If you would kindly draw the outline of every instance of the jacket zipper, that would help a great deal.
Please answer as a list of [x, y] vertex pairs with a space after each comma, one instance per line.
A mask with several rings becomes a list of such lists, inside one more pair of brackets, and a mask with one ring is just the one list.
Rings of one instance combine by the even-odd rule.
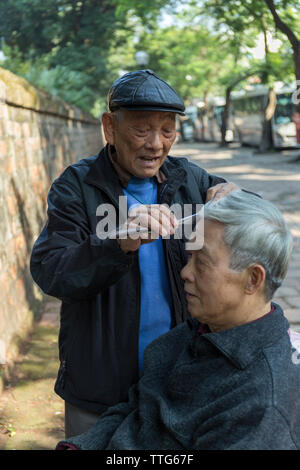
[[141, 310], [141, 279], [140, 270], [139, 257], [137, 257], [137, 264], [138, 270], [137, 268], [138, 273], [137, 292], [137, 321], [138, 325], [137, 338], [137, 352], [138, 350], [137, 359], [137, 368], [139, 371], [139, 344], [140, 330]]

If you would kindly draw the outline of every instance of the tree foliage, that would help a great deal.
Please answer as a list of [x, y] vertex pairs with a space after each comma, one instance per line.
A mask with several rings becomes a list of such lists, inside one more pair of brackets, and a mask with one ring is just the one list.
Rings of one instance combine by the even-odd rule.
[[[269, 4], [274, 4], [281, 21], [291, 29], [297, 40], [300, 26], [297, 22], [298, 0], [172, 0], [81, 0], [0, 0], [0, 36], [5, 38], [5, 52], [8, 57], [4, 66], [22, 75], [33, 83], [97, 115], [104, 106], [106, 93], [113, 80], [123, 71], [139, 68], [135, 60], [135, 51], [144, 50], [149, 54], [149, 67], [171, 83], [186, 100], [193, 97], [199, 98], [208, 94], [223, 94], [239, 77], [253, 69], [257, 69], [262, 80], [268, 82], [275, 78], [281, 80], [290, 79], [293, 71], [293, 47], [287, 35], [275, 23]], [[266, 61], [256, 60], [251, 52], [260, 33], [264, 33]], [[277, 52], [272, 52], [267, 41], [267, 33], [282, 40], [282, 45]], [[168, 12], [172, 17], [171, 25], [162, 23], [162, 12]]]
[[170, 27], [153, 31], [151, 35], [145, 33], [140, 37], [139, 46], [148, 52], [150, 57], [149, 67], [156, 71], [159, 75], [168, 80], [184, 99], [187, 100], [192, 97], [200, 97], [210, 92], [220, 92], [222, 88], [222, 81], [228, 70], [234, 68], [234, 55], [226, 43], [220, 35], [211, 33], [206, 27], [200, 25], [196, 25], [192, 27], [187, 26], [179, 29], [176, 27]]
[[110, 71], [107, 64], [110, 47], [113, 41], [118, 46], [115, 36], [115, 32], [120, 26], [116, 17], [116, 7], [114, 1], [108, 0], [46, 0], [0, 0], [0, 36], [5, 37], [6, 51], [10, 59], [4, 65], [12, 69], [22, 62], [27, 66], [26, 78], [41, 86], [45, 85], [52, 92], [86, 109], [91, 109], [95, 101], [106, 93], [110, 77]]

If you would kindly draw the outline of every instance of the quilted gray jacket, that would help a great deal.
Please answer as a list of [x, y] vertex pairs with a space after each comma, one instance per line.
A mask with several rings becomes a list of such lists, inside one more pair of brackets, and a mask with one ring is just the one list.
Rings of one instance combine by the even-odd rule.
[[85, 433], [58, 444], [57, 449], [63, 449], [69, 444], [79, 449], [123, 449], [168, 450], [186, 449], [190, 450], [211, 449], [264, 449], [285, 450], [300, 449], [300, 356], [291, 344], [288, 331], [289, 325], [280, 307], [273, 303], [275, 308], [273, 312], [253, 322], [216, 333], [197, 334], [199, 323], [194, 320], [189, 320], [152, 342], [146, 350], [144, 358], [144, 375], [136, 385], [131, 388], [128, 402], [119, 404], [107, 410], [93, 427]]

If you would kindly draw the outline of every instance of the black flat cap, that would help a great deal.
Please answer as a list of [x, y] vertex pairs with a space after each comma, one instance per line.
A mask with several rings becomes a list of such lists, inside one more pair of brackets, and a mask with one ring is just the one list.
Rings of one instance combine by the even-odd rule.
[[108, 96], [108, 106], [110, 111], [114, 111], [120, 108], [124, 108], [130, 110], [165, 111], [172, 112], [184, 115], [185, 106], [180, 97], [170, 85], [159, 77], [150, 69], [130, 72], [115, 81], [110, 90]]

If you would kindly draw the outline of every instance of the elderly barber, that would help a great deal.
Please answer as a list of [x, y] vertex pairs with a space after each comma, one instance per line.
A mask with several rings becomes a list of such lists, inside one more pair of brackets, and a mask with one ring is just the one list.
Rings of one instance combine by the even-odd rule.
[[[236, 187], [222, 178], [213, 176], [184, 158], [174, 158], [167, 155], [176, 137], [175, 122], [176, 114], [184, 114], [183, 101], [169, 85], [150, 70], [141, 70], [124, 75], [113, 84], [108, 96], [109, 112], [104, 113], [102, 122], [107, 144], [98, 155], [86, 158], [70, 166], [54, 182], [48, 195], [48, 220], [34, 246], [31, 259], [31, 271], [33, 278], [43, 291], [62, 300], [59, 342], [60, 364], [55, 390], [66, 402], [66, 436], [76, 435], [87, 430], [108, 407], [126, 399], [129, 387], [138, 380], [141, 369], [144, 349], [154, 339], [188, 317], [182, 281], [179, 274], [186, 260], [183, 241], [172, 236], [178, 223], [172, 212], [162, 205], [204, 203], [208, 198], [222, 196]], [[113, 204], [119, 216], [119, 196], [127, 196], [127, 209], [138, 204], [149, 210], [149, 216], [143, 219], [144, 226], [153, 229], [156, 235], [113, 239], [97, 237], [97, 208], [105, 204]], [[161, 235], [170, 237], [163, 241]]]
[[217, 202], [210, 201], [205, 207], [204, 244], [201, 249], [190, 250], [189, 261], [182, 271], [189, 311], [193, 317], [151, 343], [144, 354], [144, 374], [137, 385], [131, 388], [128, 401], [109, 409], [89, 431], [84, 434], [58, 444], [57, 449], [122, 449], [197, 450], [254, 449], [291, 450], [300, 449], [300, 366], [299, 355], [291, 344], [288, 323], [279, 305], [271, 302], [272, 296], [285, 277], [292, 248], [292, 237], [280, 213], [271, 203], [241, 191], [235, 191]]

